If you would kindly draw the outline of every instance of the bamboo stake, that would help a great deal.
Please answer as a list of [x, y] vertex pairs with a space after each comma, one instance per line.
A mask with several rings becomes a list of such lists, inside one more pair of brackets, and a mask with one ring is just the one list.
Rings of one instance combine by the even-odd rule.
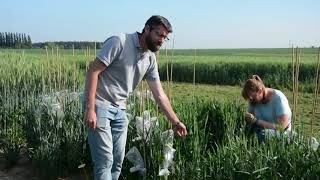
[[48, 50], [47, 46], [45, 46], [46, 54], [46, 61], [41, 63], [42, 65], [41, 75], [42, 81], [42, 87], [43, 85], [42, 93], [45, 93], [46, 89], [45, 81], [44, 77], [45, 79], [44, 75], [44, 71], [45, 67], [43, 66], [46, 66], [48, 62]]
[[96, 42], [94, 42], [94, 56], [96, 56], [97, 49]]
[[[53, 66], [54, 58], [54, 50], [52, 46], [51, 51], [51, 55], [52, 59], [50, 61], [49, 67], [47, 67], [51, 70], [50, 71], [55, 68], [51, 67]], [[50, 74], [52, 73], [49, 73], [50, 77], [49, 82], [50, 86], [50, 90], [49, 90], [51, 94], [52, 90], [51, 82], [55, 80], [54, 79], [55, 75], [53, 74], [55, 74], [53, 70], [52, 77]], [[55, 84], [54, 82], [54, 86], [55, 88]]]
[[[299, 91], [299, 77], [300, 63], [301, 55], [301, 51], [299, 48], [299, 53], [297, 57], [297, 63], [296, 78], [296, 118], [299, 119], [300, 119], [300, 116], [298, 108]], [[298, 49], [297, 52], [298, 54]]]
[[57, 57], [56, 61], [58, 66], [57, 78], [58, 84], [58, 91], [62, 90], [61, 89], [61, 69], [62, 67], [60, 57], [59, 51], [59, 47], [57, 45]]
[[84, 54], [85, 54], [84, 57], [85, 55], [86, 67], [86, 73], [88, 71], [89, 65], [87, 54], [85, 49]]
[[[297, 106], [298, 102], [298, 89], [299, 81], [298, 83], [299, 76], [300, 58], [301, 54], [301, 50], [298, 49], [298, 46], [294, 51], [294, 47], [293, 49], [292, 58], [292, 68], [293, 92], [293, 110], [292, 123], [291, 123], [293, 128], [293, 122], [295, 122], [297, 120], [298, 110]], [[299, 51], [299, 55], [298, 53]]]
[[67, 67], [66, 58], [66, 54], [64, 54], [63, 57], [63, 88], [66, 89], [67, 89], [67, 85], [66, 87], [67, 81], [66, 83], [67, 79]]
[[142, 95], [144, 87], [143, 82], [142, 80], [141, 84], [140, 97], [139, 101], [140, 99], [140, 114], [142, 114], [144, 106], [143, 103]]
[[193, 98], [195, 98], [195, 78], [196, 72], [195, 68], [196, 60], [196, 49], [194, 49], [194, 56], [193, 71]]
[[88, 46], [88, 55], [89, 59], [91, 59], [90, 55], [91, 57], [90, 49], [91, 51], [90, 46]]
[[170, 83], [169, 70], [169, 65], [168, 52], [166, 46], [165, 48], [165, 53], [166, 61], [166, 65], [167, 79], [167, 92], [169, 100], [170, 98], [170, 90], [169, 92], [170, 87]]
[[318, 51], [317, 58], [317, 66], [316, 73], [315, 84], [314, 95], [313, 102], [312, 117], [310, 123], [311, 127], [310, 125], [311, 135], [314, 136], [313, 125], [315, 120], [315, 116], [317, 103], [318, 95], [320, 86], [319, 85], [319, 77], [320, 79], [319, 75], [320, 61], [320, 46]]
[[[157, 51], [156, 55], [156, 59], [158, 70], [158, 74], [160, 70], [160, 64], [159, 63], [160, 59], [159, 61], [160, 57], [160, 51], [161, 50]], [[159, 115], [159, 109], [157, 105], [156, 112], [156, 117], [160, 116]]]
[[[293, 98], [292, 96], [293, 102], [293, 111], [295, 111], [294, 107], [295, 93], [294, 94], [295, 86], [295, 79], [294, 81], [295, 74], [295, 70], [294, 72], [295, 66], [295, 60], [294, 62], [295, 54], [295, 50], [293, 46], [292, 47], [292, 92]], [[294, 119], [294, 116], [293, 117]]]
[[171, 101], [173, 97], [172, 98], [172, 93], [173, 79], [173, 63], [174, 49], [174, 42], [175, 42], [173, 38], [172, 46], [171, 59], [171, 65], [170, 80], [170, 92], [169, 90], [170, 94], [169, 98], [170, 96], [169, 100]]
[[296, 83], [295, 79], [296, 73], [296, 50], [297, 49], [293, 48], [293, 78], [292, 76], [293, 80], [292, 78], [293, 82], [293, 121], [297, 120], [296, 119]]
[[[72, 82], [73, 80], [72, 85], [73, 87], [72, 88], [73, 92], [76, 92], [76, 60], [74, 55], [73, 53], [72, 63], [73, 61], [72, 70], [73, 68], [72, 75], [73, 75]], [[86, 64], [86, 72], [88, 70], [88, 66]]]

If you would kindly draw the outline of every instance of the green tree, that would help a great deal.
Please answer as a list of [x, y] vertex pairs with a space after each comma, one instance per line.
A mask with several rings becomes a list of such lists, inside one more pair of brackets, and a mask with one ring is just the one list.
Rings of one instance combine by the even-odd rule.
[[30, 35], [28, 35], [27, 38], [27, 43], [26, 44], [28, 48], [32, 48], [32, 43]]
[[10, 34], [7, 32], [6, 31], [5, 36], [6, 41], [5, 46], [8, 47], [10, 46]]
[[46, 42], [44, 43], [47, 48], [50, 49], [55, 48], [55, 46], [56, 46], [54, 42]]
[[5, 38], [4, 33], [1, 32], [0, 35], [0, 47], [4, 47], [5, 45]]

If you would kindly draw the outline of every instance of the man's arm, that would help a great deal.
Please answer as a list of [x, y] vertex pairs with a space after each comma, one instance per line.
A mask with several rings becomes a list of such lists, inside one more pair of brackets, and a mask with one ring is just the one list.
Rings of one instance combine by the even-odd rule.
[[86, 79], [85, 91], [86, 103], [85, 116], [85, 120], [88, 124], [89, 127], [95, 129], [96, 127], [96, 122], [95, 103], [95, 98], [97, 86], [98, 79], [98, 75], [103, 71], [106, 69], [106, 65], [99, 60], [100, 59], [95, 59], [94, 61], [90, 63], [89, 68], [87, 72]]
[[186, 127], [179, 119], [176, 115], [172, 108], [171, 104], [167, 96], [164, 92], [160, 81], [158, 80], [153, 81], [151, 80], [147, 80], [147, 82], [150, 88], [157, 103], [160, 107], [164, 113], [165, 115], [172, 124], [175, 125], [175, 129], [176, 133], [180, 136], [185, 136], [187, 135], [187, 131]]

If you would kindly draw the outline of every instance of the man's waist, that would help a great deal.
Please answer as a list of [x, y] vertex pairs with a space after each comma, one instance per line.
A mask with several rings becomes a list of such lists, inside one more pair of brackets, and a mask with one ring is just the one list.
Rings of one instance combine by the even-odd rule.
[[104, 100], [96, 99], [95, 105], [96, 104], [98, 106], [113, 106], [117, 108], [124, 109], [126, 109], [126, 104], [125, 100], [124, 102], [116, 102], [118, 103], [107, 101], [109, 100]]

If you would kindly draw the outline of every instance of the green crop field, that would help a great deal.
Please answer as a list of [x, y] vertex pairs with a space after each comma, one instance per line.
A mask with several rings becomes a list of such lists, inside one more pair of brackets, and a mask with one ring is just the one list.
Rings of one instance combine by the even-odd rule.
[[[163, 63], [166, 59], [170, 59], [172, 54], [174, 54], [173, 61], [177, 62], [186, 63], [194, 63], [194, 58], [196, 55], [196, 63], [204, 63], [208, 64], [215, 63], [260, 63], [264, 64], [269, 63], [278, 63], [282, 64], [291, 63], [292, 59], [292, 49], [288, 48], [281, 48], [275, 49], [269, 48], [271, 49], [206, 49], [172, 50], [162, 50], [160, 53], [160, 62]], [[306, 64], [310, 63], [312, 64], [316, 63], [317, 49], [315, 48], [301, 48], [301, 62]]]
[[[162, 50], [158, 56], [160, 77], [163, 81], [163, 86], [170, 99], [177, 114], [188, 127], [189, 135], [185, 138], [165, 136], [163, 132], [172, 128], [149, 95], [144, 81], [128, 100], [128, 117], [130, 121], [127, 145], [127, 151], [134, 147], [140, 152], [142, 165], [146, 170], [142, 173], [129, 171], [133, 164], [126, 157], [120, 179], [191, 179], [258, 179], [318, 179], [320, 172], [320, 149], [314, 150], [308, 145], [308, 139], [312, 136], [320, 139], [319, 105], [313, 102], [319, 95], [314, 95], [317, 58], [318, 49], [301, 49], [301, 60], [299, 76], [298, 102], [293, 126], [297, 135], [290, 139], [283, 137], [268, 140], [265, 144], [258, 144], [255, 135], [245, 123], [243, 115], [247, 105], [241, 96], [241, 85], [252, 74], [259, 74], [267, 85], [280, 89], [287, 95], [291, 106], [293, 106], [292, 81], [292, 49], [236, 49], [180, 50]], [[27, 147], [32, 162], [42, 179], [53, 179], [68, 177], [73, 174], [79, 174], [85, 179], [91, 179], [91, 168], [92, 164], [87, 143], [87, 130], [83, 120], [82, 103], [85, 73], [89, 62], [93, 60], [96, 50], [33, 49], [27, 50], [0, 49], [0, 154], [5, 160], [5, 164], [8, 168], [15, 165], [19, 157], [20, 147]], [[165, 168], [164, 153], [169, 147], [176, 150], [171, 166]], [[152, 116], [155, 123], [149, 128], [141, 130], [137, 125], [139, 120], [150, 121]], [[166, 177], [159, 177], [159, 171], [166, 168], [171, 172]], [[86, 166], [78, 168], [82, 163]]]

